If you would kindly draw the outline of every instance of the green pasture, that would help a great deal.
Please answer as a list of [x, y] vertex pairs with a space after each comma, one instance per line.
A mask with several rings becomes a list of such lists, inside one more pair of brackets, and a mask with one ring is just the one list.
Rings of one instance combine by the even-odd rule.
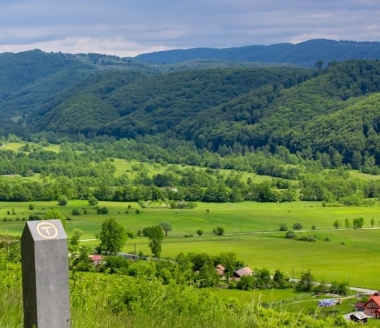
[[357, 178], [365, 180], [378, 180], [380, 179], [380, 175], [374, 175], [363, 173], [357, 170], [350, 170], [350, 177], [353, 178]]
[[[173, 228], [168, 237], [164, 239], [162, 256], [174, 258], [181, 252], [205, 252], [214, 255], [224, 252], [235, 252], [239, 258], [252, 268], [266, 268], [273, 273], [276, 269], [280, 269], [290, 277], [299, 277], [303, 271], [311, 269], [316, 280], [330, 282], [335, 281], [349, 281], [349, 285], [380, 289], [380, 282], [377, 278], [379, 267], [377, 262], [380, 248], [380, 231], [379, 227], [380, 213], [376, 207], [324, 207], [319, 203], [296, 202], [292, 203], [256, 203], [252, 202], [215, 204], [200, 203], [197, 208], [189, 210], [143, 209], [136, 203], [99, 202], [99, 206], [109, 208], [109, 214], [105, 215], [97, 214], [95, 209], [89, 206], [85, 200], [69, 201], [67, 206], [60, 206], [55, 202], [36, 202], [33, 212], [28, 209], [28, 203], [0, 203], [0, 234], [21, 234], [25, 223], [22, 218], [27, 219], [31, 213], [43, 216], [48, 209], [59, 209], [67, 218], [67, 230], [69, 237], [74, 227], [84, 231], [83, 240], [86, 245], [93, 246], [98, 244], [93, 236], [100, 231], [103, 219], [113, 217], [127, 229], [138, 231], [147, 226], [156, 225], [163, 221], [170, 223]], [[284, 238], [285, 232], [276, 231], [280, 223], [286, 223], [290, 229], [295, 222], [301, 223], [305, 229], [297, 234], [313, 234], [318, 238], [316, 242], [295, 241]], [[332, 228], [336, 218], [344, 224], [345, 218], [351, 219], [364, 216], [366, 229], [350, 230]], [[145, 237], [127, 241], [124, 248], [125, 252], [140, 251], [149, 255], [148, 241]], [[219, 226], [225, 228], [225, 236], [217, 237], [212, 234], [212, 229]], [[73, 208], [88, 212], [77, 216], [70, 215]], [[204, 230], [204, 236], [200, 237], [195, 233], [199, 229]], [[373, 229], [370, 225], [371, 218], [375, 219], [376, 225]], [[13, 208], [15, 214], [8, 215], [7, 210], [11, 213]], [[313, 224], [317, 230], [310, 230]], [[184, 237], [184, 235], [193, 235], [193, 237]]]
[[[134, 160], [128, 160], [117, 158], [111, 158], [111, 164], [115, 166], [116, 169], [115, 176], [120, 176], [123, 174], [127, 174], [130, 178], [134, 178], [139, 171], [134, 168], [142, 167], [148, 171], [148, 175], [151, 176], [159, 174], [164, 172], [168, 169], [173, 168], [173, 169], [177, 168], [181, 170], [186, 169], [195, 168], [192, 166], [187, 165], [171, 164], [163, 165], [159, 163], [141, 162]], [[249, 177], [253, 180], [254, 183], [258, 183], [269, 180], [273, 179], [273, 177], [265, 175], [256, 175], [255, 173], [243, 172], [239, 172], [242, 176], [242, 181], [246, 182]], [[224, 169], [220, 169], [219, 172], [227, 177], [231, 172], [233, 170]], [[206, 170], [206, 167], [194, 167], [197, 169]]]
[[9, 150], [13, 150], [13, 151], [17, 150], [24, 145], [22, 144], [24, 143], [5, 143], [2, 148], [3, 149]]

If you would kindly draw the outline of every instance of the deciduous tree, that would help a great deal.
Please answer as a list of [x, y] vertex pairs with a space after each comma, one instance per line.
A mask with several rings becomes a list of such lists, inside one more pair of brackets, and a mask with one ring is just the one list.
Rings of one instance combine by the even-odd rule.
[[162, 222], [159, 224], [163, 231], [165, 232], [165, 236], [168, 236], [168, 232], [172, 231], [172, 226], [168, 223], [166, 222]]
[[122, 225], [116, 222], [115, 218], [110, 218], [103, 221], [102, 225], [102, 229], [98, 236], [101, 242], [100, 247], [102, 251], [107, 251], [112, 254], [119, 252], [125, 243], [127, 239], [126, 231]]
[[162, 241], [164, 237], [164, 234], [162, 229], [160, 225], [156, 226], [155, 226], [144, 228], [143, 230], [143, 234], [149, 238], [150, 242], [149, 241], [149, 246], [154, 257], [159, 258], [162, 250]]

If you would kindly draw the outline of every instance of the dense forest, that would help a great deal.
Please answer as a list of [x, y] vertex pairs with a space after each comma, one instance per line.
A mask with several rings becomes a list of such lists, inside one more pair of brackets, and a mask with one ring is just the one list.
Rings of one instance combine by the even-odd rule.
[[217, 69], [167, 73], [158, 75], [142, 76], [138, 73], [107, 72], [96, 76], [82, 84], [54, 97], [41, 106], [39, 110], [29, 116], [26, 122], [26, 131], [44, 133], [48, 132], [70, 134], [75, 140], [79, 134], [91, 138], [98, 134], [140, 140], [166, 148], [169, 140], [175, 139], [182, 143], [191, 142], [198, 149], [204, 149], [225, 156], [232, 153], [244, 154], [257, 149], [266, 150], [274, 154], [282, 145], [293, 154], [300, 152], [304, 158], [313, 159], [323, 158], [324, 167], [338, 167], [343, 164], [349, 164], [355, 169], [380, 163], [380, 155], [378, 145], [378, 118], [380, 79], [380, 62], [353, 60], [341, 63], [331, 63], [328, 69], [311, 70], [283, 68]]
[[[291, 153], [304, 160], [317, 160], [325, 168], [336, 168], [343, 165], [377, 175], [380, 162], [379, 117], [380, 64], [378, 60], [353, 59], [341, 62], [317, 60], [312, 68], [280, 67], [222, 67], [184, 68], [180, 70], [163, 68], [164, 64], [142, 63], [135, 59], [95, 54], [49, 54], [36, 50], [17, 54], [0, 54], [1, 79], [0, 106], [0, 135], [6, 136], [12, 134], [30, 141], [39, 140], [51, 142], [94, 140], [99, 137], [108, 140], [134, 139], [140, 146], [148, 145], [160, 152], [158, 157], [168, 162], [178, 162], [178, 156], [187, 164], [208, 166], [212, 168], [225, 167], [229, 156], [239, 155], [245, 158], [257, 152], [288, 157]], [[359, 47], [373, 46], [371, 56], [376, 57], [376, 44], [363, 44]], [[315, 48], [315, 43], [311, 42], [302, 45], [310, 50]], [[289, 177], [288, 173], [281, 173], [274, 176]], [[208, 160], [200, 159], [208, 154]], [[346, 42], [347, 47], [355, 43]]]

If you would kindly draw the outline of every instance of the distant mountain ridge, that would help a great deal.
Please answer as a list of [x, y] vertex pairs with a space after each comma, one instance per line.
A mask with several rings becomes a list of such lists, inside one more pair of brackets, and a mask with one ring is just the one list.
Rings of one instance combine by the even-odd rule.
[[[233, 153], [244, 153], [260, 148], [274, 153], [286, 149], [292, 153], [302, 153], [305, 158], [323, 157], [328, 166], [338, 167], [340, 163], [350, 164], [354, 169], [363, 164], [373, 168], [373, 163], [380, 165], [380, 42], [363, 42], [320, 40], [312, 40], [296, 45], [284, 44], [223, 49], [200, 49], [178, 50], [149, 54], [153, 58], [166, 58], [167, 64], [141, 61], [143, 55], [131, 59], [99, 54], [77, 54], [47, 53], [37, 50], [14, 54], [10, 53], [0, 54], [0, 137], [11, 133], [27, 138], [38, 135], [53, 141], [60, 140], [61, 136], [80, 139], [97, 136], [141, 140], [167, 147], [168, 141], [186, 144], [204, 151], [217, 152], [223, 156]], [[195, 59], [202, 53], [210, 57]], [[218, 53], [225, 57], [218, 59]]]
[[201, 48], [181, 49], [164, 51], [142, 54], [133, 58], [139, 61], [172, 64], [194, 60], [209, 59], [264, 63], [270, 62], [275, 63], [285, 63], [308, 67], [312, 67], [316, 61], [322, 60], [326, 63], [333, 61], [341, 61], [349, 59], [380, 59], [380, 42], [337, 41], [322, 39], [315, 39], [296, 44], [286, 43], [267, 45], [255, 45], [220, 49], [214, 48]]

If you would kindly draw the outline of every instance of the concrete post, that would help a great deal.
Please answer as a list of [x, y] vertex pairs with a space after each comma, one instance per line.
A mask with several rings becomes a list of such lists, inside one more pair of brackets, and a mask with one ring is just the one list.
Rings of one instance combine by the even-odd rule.
[[47, 221], [28, 221], [25, 226], [21, 239], [22, 275], [23, 298], [24, 314], [24, 328], [70, 328], [69, 292], [68, 253], [67, 237], [60, 220], [49, 220]]

